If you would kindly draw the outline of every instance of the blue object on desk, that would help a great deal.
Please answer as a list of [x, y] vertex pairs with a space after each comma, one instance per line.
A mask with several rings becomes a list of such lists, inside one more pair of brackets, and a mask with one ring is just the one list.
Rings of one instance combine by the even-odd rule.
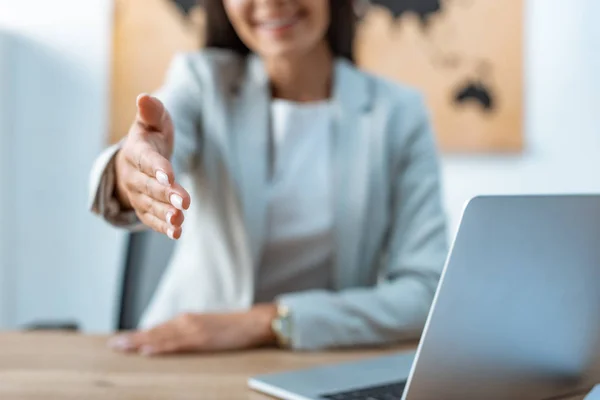
[[600, 400], [600, 385], [597, 385], [588, 395], [585, 399], [586, 400]]

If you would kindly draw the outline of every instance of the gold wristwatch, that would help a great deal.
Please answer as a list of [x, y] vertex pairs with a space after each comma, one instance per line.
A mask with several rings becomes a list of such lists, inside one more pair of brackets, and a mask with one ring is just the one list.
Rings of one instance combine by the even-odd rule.
[[286, 305], [277, 304], [277, 317], [274, 318], [271, 323], [271, 328], [277, 340], [279, 346], [283, 348], [288, 348], [291, 346], [292, 328], [292, 322], [290, 310]]

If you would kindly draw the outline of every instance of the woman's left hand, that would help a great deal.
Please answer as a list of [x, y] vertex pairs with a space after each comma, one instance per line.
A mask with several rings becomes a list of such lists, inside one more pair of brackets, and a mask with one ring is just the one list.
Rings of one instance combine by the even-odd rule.
[[256, 306], [247, 312], [223, 314], [197, 314], [189, 313], [183, 314], [168, 322], [146, 331], [141, 331], [118, 335], [109, 341], [109, 347], [119, 352], [135, 352], [148, 356], [188, 352], [209, 352], [244, 349], [276, 343], [271, 327], [271, 322], [277, 313], [275, 305], [269, 304]]

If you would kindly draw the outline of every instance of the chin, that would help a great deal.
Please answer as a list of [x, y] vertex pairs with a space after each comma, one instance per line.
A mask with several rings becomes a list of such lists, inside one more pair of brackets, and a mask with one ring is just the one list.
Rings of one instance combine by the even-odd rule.
[[284, 59], [288, 58], [292, 59], [296, 59], [305, 55], [310, 52], [311, 46], [304, 46], [292, 43], [282, 43], [278, 44], [274, 44], [259, 50], [258, 53], [262, 58], [277, 58]]
[[293, 59], [297, 58], [301, 56], [302, 52], [294, 49], [276, 49], [278, 50], [273, 50], [265, 52], [261, 52], [259, 55], [264, 58], [277, 59]]

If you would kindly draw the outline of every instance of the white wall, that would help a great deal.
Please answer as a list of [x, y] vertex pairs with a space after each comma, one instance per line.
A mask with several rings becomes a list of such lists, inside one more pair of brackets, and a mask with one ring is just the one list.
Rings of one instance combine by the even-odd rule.
[[13, 297], [3, 293], [2, 301], [11, 307], [3, 327], [17, 327], [32, 321], [62, 319], [73, 320], [89, 331], [106, 331], [112, 327], [119, 280], [122, 236], [91, 216], [87, 210], [87, 179], [92, 160], [104, 145], [107, 129], [107, 102], [109, 87], [111, 0], [0, 0], [0, 27], [11, 32], [15, 38], [11, 101], [14, 108], [11, 152], [13, 156], [10, 171], [0, 170], [1, 174], [11, 174], [16, 183], [8, 188], [2, 187], [2, 197], [10, 197], [12, 201], [10, 212], [14, 217], [14, 224], [2, 231], [4, 241], [7, 234], [11, 239], [12, 257], [0, 260], [0, 264], [9, 274]]
[[[111, 0], [0, 0], [0, 25], [18, 35], [18, 50], [13, 61], [16, 65], [13, 95], [14, 121], [11, 172], [0, 168], [0, 175], [13, 174], [18, 183], [11, 187], [1, 186], [1, 199], [10, 201], [10, 213], [16, 223], [0, 231], [2, 243], [10, 243], [11, 257], [5, 257], [0, 249], [0, 266], [8, 270], [10, 293], [2, 292], [0, 304], [10, 305], [4, 326], [15, 326], [39, 318], [76, 318], [89, 331], [103, 331], [112, 327], [120, 273], [122, 236], [91, 217], [86, 209], [86, 180], [91, 161], [103, 145], [103, 136], [106, 131], [110, 48], [110, 26]], [[474, 195], [486, 193], [559, 192], [600, 192], [600, 3], [596, 0], [528, 0], [526, 51], [526, 153], [520, 156], [474, 157], [445, 157], [446, 199], [453, 226], [457, 223], [463, 202]], [[12, 242], [6, 241], [7, 231]]]
[[10, 313], [11, 309], [9, 301], [12, 297], [10, 293], [11, 287], [9, 273], [7, 269], [2, 268], [2, 265], [10, 264], [11, 250], [11, 244], [9, 232], [9, 228], [12, 224], [11, 215], [9, 211], [12, 207], [12, 197], [4, 195], [7, 192], [3, 189], [11, 186], [10, 175], [6, 172], [10, 169], [11, 163], [11, 142], [12, 138], [11, 133], [12, 114], [10, 94], [12, 92], [9, 71], [12, 70], [10, 60], [10, 53], [11, 49], [8, 34], [0, 29], [0, 295], [0, 327], [10, 318]]
[[463, 203], [477, 194], [520, 193], [560, 193], [569, 192], [600, 193], [600, 2], [596, 0], [528, 0], [527, 4], [525, 60], [526, 85], [525, 96], [525, 132], [527, 144], [525, 154], [517, 156], [475, 157], [444, 157], [444, 167], [447, 205], [453, 228], [457, 225]]

